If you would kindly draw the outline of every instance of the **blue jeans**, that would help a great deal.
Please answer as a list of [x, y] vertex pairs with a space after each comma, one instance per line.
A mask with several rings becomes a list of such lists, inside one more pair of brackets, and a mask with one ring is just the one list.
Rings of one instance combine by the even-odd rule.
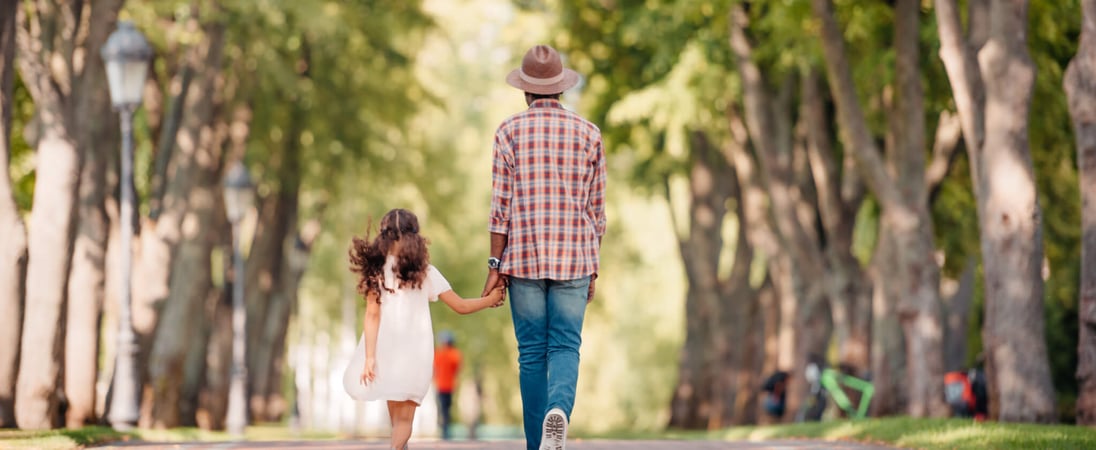
[[547, 412], [553, 408], [561, 408], [569, 419], [575, 401], [582, 328], [586, 306], [590, 277], [564, 281], [509, 278], [509, 289], [511, 310], [519, 352], [520, 388], [523, 404], [524, 429], [528, 450], [536, 450], [540, 447], [542, 423]]

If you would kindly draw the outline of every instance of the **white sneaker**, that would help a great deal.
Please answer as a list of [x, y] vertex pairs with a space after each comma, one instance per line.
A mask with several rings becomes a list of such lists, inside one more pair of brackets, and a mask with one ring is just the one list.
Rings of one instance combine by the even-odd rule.
[[553, 408], [547, 414], [543, 422], [542, 435], [540, 450], [565, 450], [567, 433], [568, 421], [563, 411], [558, 408]]

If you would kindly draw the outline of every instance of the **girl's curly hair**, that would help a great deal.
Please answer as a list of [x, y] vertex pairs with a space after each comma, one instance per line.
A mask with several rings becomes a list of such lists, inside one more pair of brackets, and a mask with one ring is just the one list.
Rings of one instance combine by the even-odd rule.
[[[429, 254], [427, 248], [428, 241], [419, 234], [419, 226], [417, 218], [413, 213], [404, 209], [393, 209], [382, 218], [379, 232], [375, 239], [371, 239], [368, 228], [364, 238], [354, 237], [349, 250], [350, 271], [359, 275], [357, 290], [359, 294], [366, 296], [371, 292], [380, 295], [382, 289], [392, 293], [396, 287], [421, 288], [429, 262]], [[392, 287], [385, 285], [384, 267], [388, 255], [396, 256], [395, 272], [398, 286]]]

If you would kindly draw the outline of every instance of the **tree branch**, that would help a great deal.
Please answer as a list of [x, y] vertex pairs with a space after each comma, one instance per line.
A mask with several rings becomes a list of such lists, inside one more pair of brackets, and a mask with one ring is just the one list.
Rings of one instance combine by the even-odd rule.
[[772, 211], [779, 237], [784, 244], [800, 261], [804, 273], [820, 275], [823, 271], [824, 261], [816, 242], [803, 227], [797, 216], [797, 205], [794, 198], [795, 180], [792, 164], [793, 157], [792, 132], [787, 113], [794, 89], [789, 78], [775, 103], [781, 109], [781, 120], [777, 120], [776, 113], [771, 106], [774, 101], [766, 86], [760, 69], [753, 60], [752, 45], [746, 33], [750, 21], [741, 4], [736, 4], [729, 13], [728, 22], [730, 43], [742, 82], [746, 127], [757, 154], [761, 177], [769, 195]]
[[842, 137], [847, 149], [852, 151], [863, 179], [871, 189], [884, 207], [902, 205], [901, 196], [888, 173], [870, 132], [857, 96], [845, 50], [845, 44], [834, 14], [832, 0], [812, 0], [812, 6], [821, 23], [821, 36], [830, 88], [837, 106], [838, 118]]
[[[819, 92], [817, 72], [810, 70], [802, 80], [802, 101], [800, 115], [805, 122], [807, 133], [807, 150], [810, 168], [817, 194], [820, 215], [828, 235], [834, 230], [844, 214], [844, 208], [840, 193], [840, 175], [829, 136], [825, 132], [826, 127], [824, 106]], [[845, 176], [852, 176], [851, 172]]]
[[[957, 0], [934, 0], [941, 45], [939, 55], [944, 64], [952, 89], [968, 153], [972, 160], [972, 165], [978, 166], [977, 160], [985, 139], [984, 118], [985, 91], [980, 75], [978, 63], [971, 45], [963, 37], [957, 4]], [[976, 172], [972, 171], [976, 192], [979, 185]], [[978, 10], [979, 4], [971, 4], [971, 11]], [[981, 43], [986, 39], [978, 35]], [[978, 18], [971, 23], [980, 23]], [[981, 0], [971, 0], [977, 3]]]
[[932, 159], [925, 172], [925, 182], [927, 189], [930, 193], [935, 191], [947, 175], [957, 153], [958, 143], [962, 135], [961, 125], [958, 116], [948, 111], [943, 111], [940, 116], [937, 127], [934, 141]]

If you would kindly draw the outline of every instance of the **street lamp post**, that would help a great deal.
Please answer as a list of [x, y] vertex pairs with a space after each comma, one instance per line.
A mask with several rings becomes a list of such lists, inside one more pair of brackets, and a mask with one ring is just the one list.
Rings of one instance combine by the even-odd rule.
[[242, 436], [247, 422], [246, 393], [247, 370], [245, 361], [246, 341], [246, 314], [244, 302], [244, 263], [240, 247], [241, 236], [240, 223], [253, 203], [253, 192], [249, 173], [241, 161], [230, 169], [224, 181], [226, 215], [232, 226], [233, 244], [233, 272], [232, 319], [233, 335], [231, 376], [226, 424], [228, 431], [234, 436]]
[[133, 113], [140, 104], [152, 51], [144, 37], [131, 22], [121, 21], [101, 49], [101, 56], [105, 63], [112, 105], [120, 114], [122, 140], [121, 175], [121, 206], [122, 264], [120, 290], [116, 357], [112, 385], [111, 405], [108, 420], [113, 428], [121, 430], [129, 429], [137, 424], [139, 412], [139, 384], [137, 375], [136, 358], [138, 347], [132, 323], [131, 300], [131, 282], [133, 226], [135, 206], [135, 194], [133, 188], [133, 144], [132, 121]]

